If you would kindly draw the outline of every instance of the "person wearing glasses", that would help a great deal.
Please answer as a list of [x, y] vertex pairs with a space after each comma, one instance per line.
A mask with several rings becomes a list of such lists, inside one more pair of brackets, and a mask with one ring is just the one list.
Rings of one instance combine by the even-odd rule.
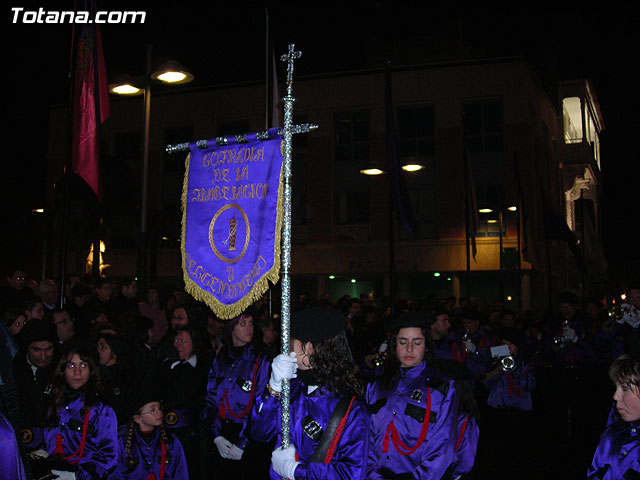
[[45, 463], [58, 478], [66, 480], [89, 480], [111, 478], [110, 474], [115, 470], [117, 461], [117, 423], [115, 413], [111, 407], [102, 402], [98, 394], [100, 387], [99, 373], [93, 358], [93, 353], [88, 346], [76, 343], [60, 358], [55, 372], [51, 395], [52, 407], [49, 412], [44, 437], [47, 457]]
[[24, 312], [21, 308], [15, 307], [7, 309], [4, 313], [3, 319], [8, 331], [17, 339], [24, 326], [26, 325], [26, 316]]
[[203, 456], [201, 439], [206, 435], [201, 416], [205, 403], [207, 376], [211, 362], [208, 354], [206, 334], [203, 329], [190, 322], [188, 325], [179, 325], [172, 331], [175, 354], [156, 365], [148, 378], [152, 385], [158, 386], [166, 407], [164, 414], [164, 426], [174, 434], [183, 446], [191, 480], [201, 479], [201, 460]]
[[164, 413], [160, 395], [155, 388], [149, 385], [144, 385], [133, 396], [131, 406], [134, 412], [129, 423], [120, 427], [118, 434], [118, 466], [113, 478], [124, 480], [146, 480], [150, 478], [158, 480], [185, 480], [189, 478], [187, 465], [182, 445], [173, 433], [163, 426]]

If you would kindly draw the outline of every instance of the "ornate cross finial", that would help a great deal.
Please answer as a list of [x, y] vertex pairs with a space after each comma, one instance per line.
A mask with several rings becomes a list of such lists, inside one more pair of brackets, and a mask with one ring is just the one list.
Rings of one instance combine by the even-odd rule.
[[301, 52], [295, 50], [294, 44], [289, 44], [289, 49], [287, 54], [284, 54], [280, 57], [280, 61], [287, 62], [287, 89], [289, 95], [292, 92], [290, 91], [293, 79], [293, 64], [294, 60], [301, 57]]

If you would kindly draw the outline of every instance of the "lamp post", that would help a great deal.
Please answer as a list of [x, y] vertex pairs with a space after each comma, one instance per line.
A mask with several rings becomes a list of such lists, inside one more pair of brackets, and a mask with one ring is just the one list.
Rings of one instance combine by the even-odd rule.
[[148, 244], [147, 217], [148, 203], [149, 150], [150, 130], [151, 98], [152, 81], [173, 85], [188, 83], [194, 78], [191, 72], [175, 61], [169, 61], [154, 70], [152, 64], [152, 46], [148, 44], [146, 54], [146, 65], [145, 74], [142, 85], [128, 75], [115, 78], [109, 86], [110, 93], [123, 96], [131, 96], [144, 95], [143, 108], [143, 142], [140, 211], [140, 231], [137, 267], [138, 284], [145, 290], [148, 282], [147, 250]]
[[[487, 219], [487, 223], [498, 223], [499, 247], [499, 297], [501, 302], [504, 301], [504, 264], [503, 259], [504, 241], [503, 243], [504, 237], [503, 233], [504, 229], [504, 212], [517, 212], [517, 206], [510, 206], [505, 208], [494, 209], [489, 207], [481, 208], [477, 211], [482, 214], [493, 214], [497, 213], [497, 220], [495, 217]], [[519, 254], [519, 243], [518, 245], [518, 256]], [[519, 262], [518, 263], [518, 272], [519, 270]]]
[[[388, 236], [389, 292], [391, 304], [391, 313], [393, 313], [393, 308], [395, 289], [395, 245], [393, 203], [392, 197], [393, 193], [393, 188], [392, 177], [390, 173], [378, 166], [373, 165], [360, 170], [361, 174], [369, 176], [376, 176], [384, 174], [388, 175], [389, 193], [388, 224]], [[402, 170], [409, 172], [418, 172], [426, 167], [414, 158], [410, 158], [402, 164]]]

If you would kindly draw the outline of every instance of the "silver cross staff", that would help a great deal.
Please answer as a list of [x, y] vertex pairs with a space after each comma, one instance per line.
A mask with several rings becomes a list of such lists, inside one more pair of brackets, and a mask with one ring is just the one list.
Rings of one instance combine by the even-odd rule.
[[[282, 285], [281, 328], [281, 353], [288, 354], [290, 347], [290, 279], [289, 272], [291, 260], [291, 155], [293, 104], [295, 100], [292, 94], [293, 72], [294, 60], [301, 57], [301, 51], [294, 51], [294, 44], [289, 44], [288, 54], [281, 56], [280, 61], [287, 61], [287, 95], [283, 97], [284, 107], [284, 212], [282, 243]], [[290, 399], [289, 380], [284, 380], [282, 385], [281, 404], [281, 423], [282, 447], [287, 448], [290, 443]]]

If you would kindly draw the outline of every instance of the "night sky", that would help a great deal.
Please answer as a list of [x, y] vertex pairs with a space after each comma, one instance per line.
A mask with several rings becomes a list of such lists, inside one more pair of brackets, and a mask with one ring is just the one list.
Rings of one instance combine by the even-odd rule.
[[[324, 1], [321, 8], [290, 6], [285, 2], [269, 6], [269, 31], [277, 54], [285, 53], [288, 43], [294, 43], [304, 56], [295, 65], [295, 75], [383, 66], [387, 59], [398, 65], [423, 62], [438, 56], [443, 47], [464, 39], [465, 48], [480, 56], [493, 57], [513, 55], [525, 56], [545, 87], [552, 89], [556, 80], [592, 79], [607, 127], [601, 138], [605, 201], [605, 248], [615, 276], [631, 260], [640, 269], [637, 235], [632, 226], [638, 223], [638, 181], [640, 171], [637, 145], [639, 99], [635, 91], [635, 62], [639, 45], [640, 8], [630, 4], [614, 8], [610, 3], [589, 7], [582, 3], [566, 4], [561, 9], [538, 2], [535, 8], [490, 8], [483, 2], [447, 2], [445, 7], [409, 7], [407, 2], [359, 2], [357, 7]], [[68, 103], [68, 79], [71, 26], [13, 24], [11, 7], [72, 10], [72, 2], [17, 1], [8, 5], [5, 23], [6, 72], [15, 71], [19, 80], [4, 78], [3, 111], [7, 117], [2, 202], [5, 208], [2, 218], [4, 248], [1, 262], [28, 256], [38, 241], [29, 227], [31, 209], [44, 203], [48, 106]], [[146, 10], [146, 25], [106, 25], [102, 31], [107, 67], [110, 76], [123, 72], [143, 73], [146, 43], [152, 43], [155, 51], [180, 60], [196, 74], [195, 86], [264, 79], [266, 34], [265, 6], [214, 10], [215, 2], [205, 10], [179, 2], [111, 0], [98, 5], [102, 10]]]

